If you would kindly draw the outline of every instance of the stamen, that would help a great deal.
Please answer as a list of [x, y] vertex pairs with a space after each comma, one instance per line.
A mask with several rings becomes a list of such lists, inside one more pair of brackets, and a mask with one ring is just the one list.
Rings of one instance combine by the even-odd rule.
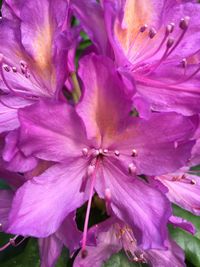
[[162, 63], [163, 61], [167, 59], [168, 55], [170, 54], [169, 49], [173, 46], [174, 42], [175, 41], [173, 37], [169, 37], [167, 42], [165, 51], [163, 55], [160, 59], [149, 72], [148, 72], [144, 75], [148, 75], [155, 71]]
[[182, 59], [181, 63], [183, 68], [185, 69], [187, 66], [187, 59], [185, 58], [183, 59]]
[[[174, 23], [171, 23], [166, 26], [166, 30], [163, 38], [158, 46], [156, 50], [149, 55], [142, 59], [142, 61], [134, 66], [134, 68], [135, 70], [140, 63], [141, 65], [141, 62], [143, 62], [148, 59], [149, 59], [157, 54], [163, 46], [166, 40], [170, 33], [172, 33], [174, 29], [175, 25]], [[156, 32], [154, 29], [151, 34], [153, 36]]]
[[188, 17], [186, 17], [182, 19], [181, 20], [179, 24], [179, 27], [183, 30], [182, 34], [181, 34], [176, 43], [173, 47], [169, 52], [167, 55], [167, 57], [174, 51], [179, 44], [183, 38], [188, 28], [189, 23], [189, 19], [191, 18]]
[[120, 152], [117, 150], [114, 151], [115, 156], [119, 157], [120, 156]]
[[108, 152], [108, 149], [104, 149], [103, 152], [105, 154], [109, 153]]
[[176, 40], [172, 37], [170, 37], [167, 42], [167, 47], [168, 49], [172, 47], [175, 41]]
[[99, 151], [99, 155], [102, 155], [103, 153], [103, 149], [100, 148], [98, 151]]
[[95, 165], [89, 165], [89, 167], [87, 169], [87, 174], [89, 177], [92, 176], [95, 170]]
[[135, 174], [136, 172], [136, 168], [134, 164], [132, 163], [130, 163], [128, 167], [129, 173], [131, 174]]
[[149, 38], [152, 39], [153, 39], [157, 32], [155, 29], [156, 28], [151, 28], [149, 31]]
[[13, 72], [16, 73], [17, 73], [17, 68], [13, 66], [12, 69]]
[[5, 64], [4, 63], [3, 67], [6, 72], [10, 72], [11, 69], [10, 66], [9, 66]]
[[136, 149], [132, 149], [131, 155], [132, 157], [136, 157], [138, 154], [138, 153]]
[[179, 26], [182, 30], [186, 30], [188, 27], [190, 19], [191, 18], [187, 16], [183, 18], [182, 18], [179, 24]]
[[166, 30], [166, 35], [168, 35], [173, 32], [175, 25], [174, 23], [171, 23], [167, 25]]
[[95, 184], [96, 174], [95, 170], [98, 168], [98, 160], [95, 167], [95, 165], [90, 165], [88, 168], [87, 172], [88, 178], [91, 178], [91, 182], [89, 196], [88, 203], [87, 207], [85, 220], [84, 225], [83, 238], [82, 243], [81, 254], [82, 258], [85, 258], [87, 255], [86, 244], [87, 240], [87, 236], [88, 228], [89, 218], [91, 206], [93, 194]]
[[197, 183], [196, 180], [192, 179], [191, 182], [192, 185], [195, 185]]
[[88, 154], [88, 149], [87, 148], [83, 148], [82, 150], [82, 154], [85, 156], [89, 155]]
[[146, 24], [144, 25], [143, 25], [137, 33], [135, 37], [134, 37], [128, 50], [128, 56], [134, 46], [138, 38], [138, 37], [140, 34], [145, 32], [148, 27]]
[[144, 25], [140, 28], [140, 32], [142, 33], [145, 32], [148, 27], [148, 25], [146, 24]]

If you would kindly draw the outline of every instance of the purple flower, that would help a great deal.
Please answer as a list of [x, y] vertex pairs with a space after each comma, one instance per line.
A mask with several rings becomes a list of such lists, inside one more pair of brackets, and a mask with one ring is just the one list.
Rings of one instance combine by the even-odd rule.
[[78, 39], [79, 28], [70, 29], [71, 10], [67, 1], [51, 1], [47, 0], [43, 1], [27, 1], [22, 0], [18, 1], [8, 1], [3, 4], [3, 17], [0, 23], [0, 36], [1, 40], [0, 53], [0, 83], [1, 87], [0, 104], [1, 115], [0, 118], [0, 133], [12, 131], [5, 138], [5, 146], [2, 152], [2, 167], [17, 172], [24, 172], [28, 171], [36, 166], [37, 160], [32, 157], [28, 158], [19, 150], [17, 145], [18, 139], [18, 132], [15, 130], [19, 127], [18, 114], [18, 109], [28, 106], [43, 98], [62, 98], [61, 91], [70, 71], [73, 71], [72, 62], [74, 58], [74, 52]]
[[194, 142], [189, 140], [196, 127], [195, 117], [189, 118], [174, 113], [152, 114], [148, 121], [130, 116], [132, 104], [129, 95], [125, 94], [123, 84], [111, 61], [105, 58], [92, 55], [81, 60], [79, 74], [83, 84], [84, 94], [81, 102], [77, 105], [76, 109], [62, 102], [42, 101], [19, 111], [20, 129], [20, 148], [26, 156], [35, 156], [40, 159], [53, 162], [53, 166], [40, 175], [26, 182], [16, 193], [9, 218], [9, 224], [8, 231], [12, 233], [40, 237], [46, 237], [56, 232], [62, 223], [69, 214], [88, 200], [88, 204], [84, 228], [82, 252], [86, 245], [88, 221], [92, 197], [95, 191], [108, 203], [118, 218], [126, 221], [132, 229], [137, 229], [135, 235], [138, 243], [143, 249], [163, 247], [167, 234], [166, 227], [171, 211], [169, 203], [164, 194], [140, 178], [136, 174], [159, 175], [173, 171], [184, 165], [189, 157]]
[[155, 250], [157, 249], [142, 250], [137, 246], [137, 242], [135, 238], [134, 234], [130, 227], [125, 223], [113, 217], [98, 225], [97, 225], [90, 229], [89, 234], [94, 237], [95, 242], [91, 243], [87, 248], [88, 253], [86, 258], [82, 258], [80, 252], [77, 256], [74, 263], [74, 267], [101, 267], [103, 263], [109, 259], [111, 255], [118, 252], [123, 249], [130, 261], [151, 264], [149, 265], [157, 267], [164, 266], [162, 267], [172, 266], [181, 267], [185, 266], [184, 259], [184, 254], [182, 250], [174, 241], [170, 240], [166, 240], [165, 244], [166, 246], [165, 250]]
[[[200, 35], [198, 19], [200, 10], [200, 5], [194, 1], [156, 0], [151, 0], [147, 3], [145, 0], [137, 1], [128, 0], [118, 1], [103, 0], [101, 5], [90, 1], [79, 1], [73, 0], [74, 11], [83, 24], [83, 27], [97, 46], [100, 53], [108, 46], [108, 39], [113, 50], [115, 60], [122, 75], [129, 75], [134, 77], [137, 91], [133, 99], [133, 103], [138, 109], [141, 115], [147, 117], [146, 110], [150, 108], [157, 111], [175, 111], [187, 115], [191, 115], [200, 111], [199, 106], [200, 97], [199, 84], [199, 45]], [[91, 18], [92, 22], [88, 23], [85, 15], [90, 9], [95, 15], [95, 19]], [[109, 57], [113, 58], [113, 53], [110, 51]], [[102, 28], [96, 26], [101, 24]], [[107, 38], [104, 37], [107, 32]], [[140, 103], [138, 107], [138, 100]]]
[[69, 31], [71, 14], [67, 1], [51, 1], [47, 0], [41, 1], [21, 0], [16, 2], [7, 0], [3, 5], [2, 13], [3, 17], [0, 23], [0, 36], [1, 40], [0, 53], [0, 79], [1, 89], [0, 106], [1, 110], [0, 127], [1, 132], [9, 131], [15, 129], [19, 126], [17, 115], [17, 110], [24, 107], [32, 104], [40, 98], [58, 98], [61, 90], [65, 82], [71, 66], [73, 54], [72, 51], [76, 47], [78, 34], [77, 29]]

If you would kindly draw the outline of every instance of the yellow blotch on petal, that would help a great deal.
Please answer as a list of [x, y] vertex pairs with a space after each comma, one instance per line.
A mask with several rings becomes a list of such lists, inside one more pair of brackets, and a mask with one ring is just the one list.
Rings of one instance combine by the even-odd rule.
[[52, 34], [53, 36], [52, 30], [49, 23], [46, 23], [42, 28], [38, 29], [38, 33], [36, 36], [34, 44], [35, 52], [35, 59], [38, 66], [41, 70], [47, 69], [48, 67], [51, 63], [51, 56], [52, 38]]
[[91, 109], [91, 113], [90, 115], [92, 119], [92, 121], [96, 123], [96, 138], [98, 141], [102, 141], [102, 137], [104, 139], [104, 143], [109, 140], [112, 140], [113, 138], [116, 134], [119, 124], [119, 112], [115, 103], [110, 101], [109, 100], [109, 105], [105, 100], [106, 96], [104, 91], [99, 88], [96, 87], [95, 91], [94, 89], [93, 101]]
[[[152, 19], [154, 12], [153, 7], [151, 3], [151, 1], [141, 0], [127, 0], [124, 9], [123, 25], [123, 27], [119, 21], [116, 22], [114, 30], [115, 35], [120, 43], [123, 49], [127, 52], [129, 49], [133, 41], [139, 30], [143, 25], [148, 24], [152, 21]], [[140, 42], [137, 42], [137, 44], [141, 44], [144, 38], [146, 38], [147, 33], [143, 33], [140, 37]]]

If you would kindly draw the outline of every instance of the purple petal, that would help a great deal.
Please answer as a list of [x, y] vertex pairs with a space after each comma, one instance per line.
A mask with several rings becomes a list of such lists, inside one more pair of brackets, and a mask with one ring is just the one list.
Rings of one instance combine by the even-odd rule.
[[170, 63], [163, 64], [154, 72], [144, 79], [141, 77], [136, 84], [137, 84], [137, 90], [139, 94], [144, 100], [148, 101], [150, 105], [153, 110], [158, 111], [166, 112], [175, 111], [182, 114], [187, 116], [195, 114], [199, 112], [199, 106], [198, 104], [200, 99], [199, 86], [198, 88], [199, 75], [194, 76], [192, 79], [186, 79], [196, 71], [198, 67], [197, 65], [192, 67], [190, 67], [188, 63], [187, 70], [187, 75], [188, 76], [184, 77], [184, 70], [178, 62], [168, 62]]
[[[130, 96], [126, 95], [124, 89], [124, 85], [120, 79], [116, 71], [112, 62], [108, 59], [104, 57], [99, 57], [93, 54], [83, 58], [80, 62], [79, 76], [83, 82], [84, 86], [84, 95], [82, 100], [77, 107], [77, 112], [82, 118], [86, 126], [87, 132], [89, 138], [95, 137], [99, 143], [103, 134], [105, 144], [108, 140], [113, 138], [113, 135], [120, 126], [120, 124], [128, 115], [131, 110], [131, 105]], [[87, 68], [84, 67], [87, 65]]]
[[[124, 121], [124, 129], [120, 131], [116, 132], [116, 136], [114, 136], [112, 142], [107, 149], [113, 150], [117, 149], [122, 154], [119, 158], [124, 163], [127, 168], [130, 163], [135, 163], [137, 174], [153, 175], [157, 173], [166, 173], [171, 172], [168, 170], [176, 170], [185, 165], [191, 154], [191, 150], [195, 142], [189, 140], [196, 128], [197, 124], [196, 117], [192, 118], [184, 117], [175, 113], [169, 113], [157, 114], [153, 113], [148, 120], [146, 120], [139, 118], [134, 118], [127, 120], [127, 125]], [[132, 149], [136, 151], [136, 157], [131, 157]]]
[[53, 234], [48, 237], [43, 239], [39, 239], [40, 258], [41, 263], [41, 267], [54, 267], [61, 253], [63, 245], [61, 241], [57, 238], [55, 234]]
[[95, 234], [96, 243], [86, 247], [87, 253], [87, 257], [83, 259], [80, 252], [75, 259], [74, 266], [75, 267], [101, 267], [103, 263], [107, 261], [112, 255], [112, 254], [116, 253], [122, 249], [122, 245], [119, 241], [119, 240], [116, 236], [116, 231], [114, 227], [114, 223], [119, 221], [114, 217], [112, 217], [107, 220], [89, 229], [88, 235], [94, 236]]
[[81, 184], [81, 179], [84, 174], [85, 167], [83, 162], [75, 162], [64, 166], [59, 164], [50, 168], [41, 175], [30, 180], [23, 185], [17, 192], [14, 199], [9, 219], [9, 225], [8, 230], [9, 232], [26, 236], [27, 235], [38, 237], [47, 237], [56, 231], [61, 225], [68, 214], [82, 205], [84, 201], [83, 194], [79, 192]]
[[64, 221], [56, 233], [56, 235], [62, 242], [70, 251], [71, 254], [80, 247], [80, 243], [82, 236], [82, 232], [78, 230], [76, 225], [75, 218], [75, 214], [73, 213], [71, 213]]
[[18, 140], [19, 136], [18, 135], [18, 131], [12, 131], [6, 136], [5, 141], [5, 146], [2, 154], [5, 162], [4, 166], [10, 171], [21, 172], [21, 173], [29, 171], [36, 167], [36, 166], [38, 162], [34, 157], [25, 157], [23, 153], [19, 150], [18, 145]]
[[191, 212], [195, 214], [196, 215], [200, 215], [200, 179], [198, 176], [188, 174], [180, 171], [176, 173], [157, 177], [168, 189], [168, 191], [167, 195], [170, 200], [170, 201]]
[[180, 217], [172, 216], [171, 216], [169, 220], [169, 221], [173, 226], [181, 228], [186, 231], [187, 231], [192, 234], [195, 234], [196, 230], [194, 225], [190, 222], [189, 222], [186, 220]]
[[[22, 21], [21, 25], [22, 43], [28, 53], [36, 63], [38, 74], [39, 72], [49, 91], [50, 95], [53, 95], [58, 88], [64, 83], [66, 76], [66, 63], [68, 50], [65, 48], [68, 46], [67, 39], [67, 35], [64, 31], [68, 25], [68, 7], [68, 1], [61, 0], [51, 1], [47, 0], [41, 1], [38, 0], [33, 2], [29, 0], [23, 2], [21, 8], [20, 17]], [[62, 82], [59, 82], [61, 78]]]
[[74, 265], [74, 267], [102, 267], [102, 264], [106, 262], [112, 255], [113, 254], [118, 252], [119, 250], [120, 249], [116, 247], [111, 244], [106, 244], [108, 245], [103, 244], [105, 245], [100, 245], [96, 247], [86, 247], [88, 254], [86, 258], [84, 260], [81, 256], [81, 253], [79, 253], [75, 260]]
[[24, 109], [19, 111], [19, 117], [21, 125], [21, 140], [20, 147], [26, 156], [32, 155], [33, 154], [38, 157], [42, 159], [56, 161], [61, 161], [73, 158], [74, 157], [78, 157], [82, 155], [82, 150], [85, 146], [86, 142], [85, 130], [83, 124], [81, 120], [72, 107], [64, 103], [60, 102], [56, 103], [49, 101], [41, 101], [36, 104]]
[[185, 259], [184, 255], [184, 251], [172, 240], [170, 241], [168, 241], [168, 250], [150, 250], [146, 251], [147, 257], [152, 266], [159, 267], [166, 267], [173, 266], [180, 267], [184, 267], [186, 266], [184, 261]]
[[8, 131], [13, 130], [19, 127], [18, 114], [18, 109], [33, 104], [34, 102], [30, 100], [31, 101], [22, 98], [20, 97], [11, 96], [7, 95], [8, 96], [1, 96], [0, 99], [0, 108], [1, 112], [0, 121], [0, 132], [4, 132]]
[[[105, 187], [110, 189], [111, 195], [111, 205], [113, 210], [117, 217], [126, 222], [131, 226], [138, 242], [138, 245], [144, 249], [153, 248], [160, 248], [164, 245], [164, 241], [167, 234], [167, 230], [166, 226], [171, 212], [170, 204], [165, 196], [160, 192], [156, 190], [144, 182], [130, 177], [124, 173], [124, 169], [120, 169], [120, 165], [110, 161], [108, 162], [104, 162], [103, 174], [99, 175], [104, 177], [105, 183]], [[100, 197], [104, 197], [104, 192], [101, 188], [101, 185], [97, 184], [96, 189]], [[149, 198], [146, 198], [147, 194]]]

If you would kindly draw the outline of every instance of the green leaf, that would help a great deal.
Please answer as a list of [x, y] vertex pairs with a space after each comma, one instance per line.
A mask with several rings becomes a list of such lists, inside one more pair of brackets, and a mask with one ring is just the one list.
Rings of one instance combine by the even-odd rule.
[[146, 267], [149, 265], [138, 263], [136, 263], [130, 262], [124, 252], [123, 253], [122, 251], [118, 253], [111, 256], [111, 258], [101, 267]]
[[[12, 246], [10, 246], [6, 249], [0, 252], [0, 266], [4, 266], [4, 264], [3, 262], [7, 261], [15, 257], [24, 251], [25, 248], [28, 242], [28, 239], [27, 239], [20, 245], [16, 247]], [[0, 247], [2, 247], [10, 241], [8, 240], [14, 236], [10, 235], [9, 235], [1, 232], [0, 235]]]
[[23, 251], [23, 252], [16, 256], [11, 258], [9, 258], [4, 262], [0, 266], [7, 267], [14, 267], [12, 266], [19, 267], [23, 267], [27, 266], [34, 267], [39, 267], [40, 265], [39, 255], [38, 251], [37, 240], [33, 239], [30, 239], [26, 247]]
[[192, 235], [188, 233], [183, 230], [177, 228], [177, 229], [172, 228], [174, 227], [170, 227], [170, 233], [172, 237], [179, 245], [185, 252], [186, 257], [189, 262], [190, 262], [195, 266], [200, 266], [200, 252], [199, 254], [200, 248], [200, 241], [197, 237]]
[[10, 189], [10, 188], [4, 180], [0, 179], [0, 189]]

